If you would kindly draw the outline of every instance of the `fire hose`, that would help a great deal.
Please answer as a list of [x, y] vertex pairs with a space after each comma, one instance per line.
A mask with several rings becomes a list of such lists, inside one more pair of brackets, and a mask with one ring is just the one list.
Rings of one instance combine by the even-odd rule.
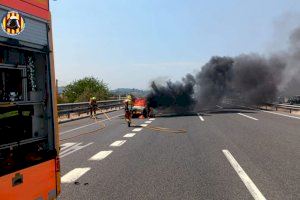
[[[148, 126], [143, 127], [143, 128], [148, 129], [154, 131], [161, 132], [172, 133], [176, 133], [178, 134], [183, 133], [187, 133], [187, 130], [183, 129], [174, 129], [162, 127], [160, 127], [148, 125]], [[137, 125], [133, 123], [132, 125], [134, 126], [138, 126]]]
[[[101, 131], [106, 128], [106, 127], [105, 123], [99, 120], [94, 116], [94, 118], [93, 116], [95, 123], [93, 124], [98, 124], [100, 128], [98, 128], [94, 130], [82, 133], [81, 133], [77, 135], [62, 139], [60, 139], [60, 141], [64, 141], [79, 137], [85, 135], [96, 133], [96, 132]], [[163, 127], [153, 126], [149, 125], [144, 127], [143, 128], [158, 132], [174, 133], [178, 134], [183, 133], [187, 133], [187, 130], [183, 129], [174, 129]], [[110, 120], [111, 120], [107, 113], [103, 111], [103, 113], [109, 121]], [[132, 123], [133, 126], [139, 126], [133, 123]]]
[[[96, 116], [93, 116], [94, 122], [94, 124], [98, 124], [100, 128], [98, 128], [94, 130], [82, 133], [81, 133], [77, 135], [62, 139], [60, 139], [60, 141], [64, 141], [72, 139], [78, 137], [85, 135], [96, 133], [96, 132], [101, 131], [106, 128], [106, 127], [105, 123], [97, 119]], [[106, 117], [108, 120], [112, 120], [111, 119], [107, 114], [106, 112], [102, 111], [102, 112]], [[98, 107], [97, 110], [99, 109]]]
[[[149, 125], [145, 126], [143, 128], [158, 132], [176, 133], [187, 133], [187, 130], [183, 129], [175, 129], [175, 130], [170, 128], [160, 127], [153, 126]], [[126, 112], [125, 115], [125, 121], [130, 124], [137, 127], [139, 125], [137, 125], [133, 123], [132, 124], [131, 118], [132, 120], [132, 116]]]

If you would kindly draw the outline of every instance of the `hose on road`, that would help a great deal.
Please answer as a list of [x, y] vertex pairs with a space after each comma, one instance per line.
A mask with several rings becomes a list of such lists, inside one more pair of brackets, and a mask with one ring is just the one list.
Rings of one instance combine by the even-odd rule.
[[[96, 116], [93, 116], [93, 118], [95, 122], [95, 124], [98, 124], [100, 128], [98, 128], [94, 130], [86, 132], [81, 133], [77, 135], [62, 139], [60, 139], [60, 141], [64, 141], [72, 139], [78, 137], [85, 135], [91, 134], [101, 131], [106, 128], [106, 127], [105, 123], [99, 120], [98, 120]], [[109, 121], [110, 120], [111, 120], [109, 116], [104, 112], [103, 112]]]
[[[96, 129], [91, 131], [80, 133], [80, 134], [69, 137], [68, 138], [60, 139], [60, 141], [64, 141], [72, 139], [85, 135], [91, 134], [104, 130], [106, 127], [105, 123], [99, 120], [94, 116], [93, 118], [95, 122], [95, 124], [98, 124], [99, 126], [100, 127]], [[179, 134], [183, 133], [187, 133], [187, 130], [183, 129], [174, 129], [163, 127], [153, 126], [149, 125], [144, 127], [143, 128], [158, 132], [174, 133]], [[107, 119], [110, 120], [112, 119], [104, 112], [103, 112]], [[135, 125], [137, 124], [132, 123], [133, 126], [137, 126], [139, 125]]]
[[[148, 125], [148, 126], [143, 127], [143, 128], [158, 132], [174, 133], [180, 134], [181, 133], [187, 133], [187, 130], [183, 129], [173, 129], [164, 127], [160, 127]], [[133, 123], [131, 124], [134, 126], [139, 126]]]

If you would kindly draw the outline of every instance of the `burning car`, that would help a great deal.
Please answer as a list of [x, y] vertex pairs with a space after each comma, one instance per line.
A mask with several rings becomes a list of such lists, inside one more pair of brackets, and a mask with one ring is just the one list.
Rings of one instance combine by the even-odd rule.
[[133, 117], [141, 117], [139, 116], [147, 117], [147, 102], [146, 98], [136, 98], [133, 103], [132, 112]]

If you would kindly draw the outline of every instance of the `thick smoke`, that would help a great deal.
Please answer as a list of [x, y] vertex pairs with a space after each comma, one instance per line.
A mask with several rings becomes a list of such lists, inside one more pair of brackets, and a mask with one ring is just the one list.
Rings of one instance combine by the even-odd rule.
[[233, 67], [233, 71], [234, 77], [231, 83], [231, 86], [234, 93], [237, 94], [244, 103], [253, 104], [257, 104], [264, 103], [272, 101], [276, 98], [278, 92], [277, 88], [281, 81], [282, 71], [286, 64], [276, 57], [272, 57], [268, 59], [258, 55], [242, 55], [235, 58]]
[[170, 109], [177, 112], [183, 112], [190, 109], [194, 106], [195, 102], [194, 98], [193, 97], [195, 81], [194, 77], [190, 74], [189, 74], [184, 78], [183, 78], [182, 82], [176, 82], [174, 83], [170, 81], [167, 82], [165, 86], [159, 85], [154, 82], [151, 83], [151, 86], [152, 90], [148, 96], [147, 99], [150, 106], [155, 108], [159, 107], [160, 108]]
[[293, 95], [300, 95], [300, 27], [299, 27], [291, 34], [290, 39], [290, 45], [288, 53], [286, 53], [284, 58], [286, 63], [286, 67], [283, 72], [282, 79], [283, 79], [280, 85], [279, 86], [279, 90], [282, 95], [290, 96]]
[[280, 95], [296, 95], [300, 94], [300, 27], [291, 34], [288, 52], [276, 54], [266, 57], [256, 54], [245, 54], [235, 57], [220, 57], [218, 56], [212, 57], [210, 61], [202, 67], [200, 71], [194, 76], [189, 74], [180, 82], [173, 83], [169, 81], [166, 85], [160, 85], [153, 82], [151, 86], [152, 90], [148, 97], [150, 106], [157, 108], [169, 108], [178, 111], [189, 110], [205, 106], [215, 105], [222, 102], [225, 98], [235, 99], [247, 104], [257, 104], [274, 101]]
[[230, 84], [233, 78], [233, 66], [234, 60], [229, 57], [213, 57], [207, 64], [203, 66], [202, 70], [195, 76], [196, 81], [195, 94], [195, 99], [197, 100], [197, 104], [202, 106], [204, 105], [214, 105], [218, 103], [223, 97], [227, 93], [231, 93], [231, 88]]

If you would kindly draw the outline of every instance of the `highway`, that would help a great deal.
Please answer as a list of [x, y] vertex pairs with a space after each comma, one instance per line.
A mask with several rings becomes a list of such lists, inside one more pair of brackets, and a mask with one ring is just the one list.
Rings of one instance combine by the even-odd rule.
[[[217, 105], [214, 109], [189, 116], [180, 116], [158, 117], [154, 119], [133, 119], [137, 127], [127, 127], [123, 118], [123, 111], [109, 112], [110, 121], [103, 115], [98, 116], [98, 123], [91, 119], [86, 119], [60, 124], [61, 150], [61, 163], [62, 191], [59, 200], [93, 199], [97, 200], [101, 199], [173, 199], [183, 200], [206, 199], [272, 199], [277, 200], [300, 199], [300, 117], [280, 113], [251, 110], [247, 108]], [[185, 129], [187, 133], [176, 133], [153, 131], [148, 126], [170, 128], [174, 130]], [[102, 121], [105, 125], [104, 129]]]

